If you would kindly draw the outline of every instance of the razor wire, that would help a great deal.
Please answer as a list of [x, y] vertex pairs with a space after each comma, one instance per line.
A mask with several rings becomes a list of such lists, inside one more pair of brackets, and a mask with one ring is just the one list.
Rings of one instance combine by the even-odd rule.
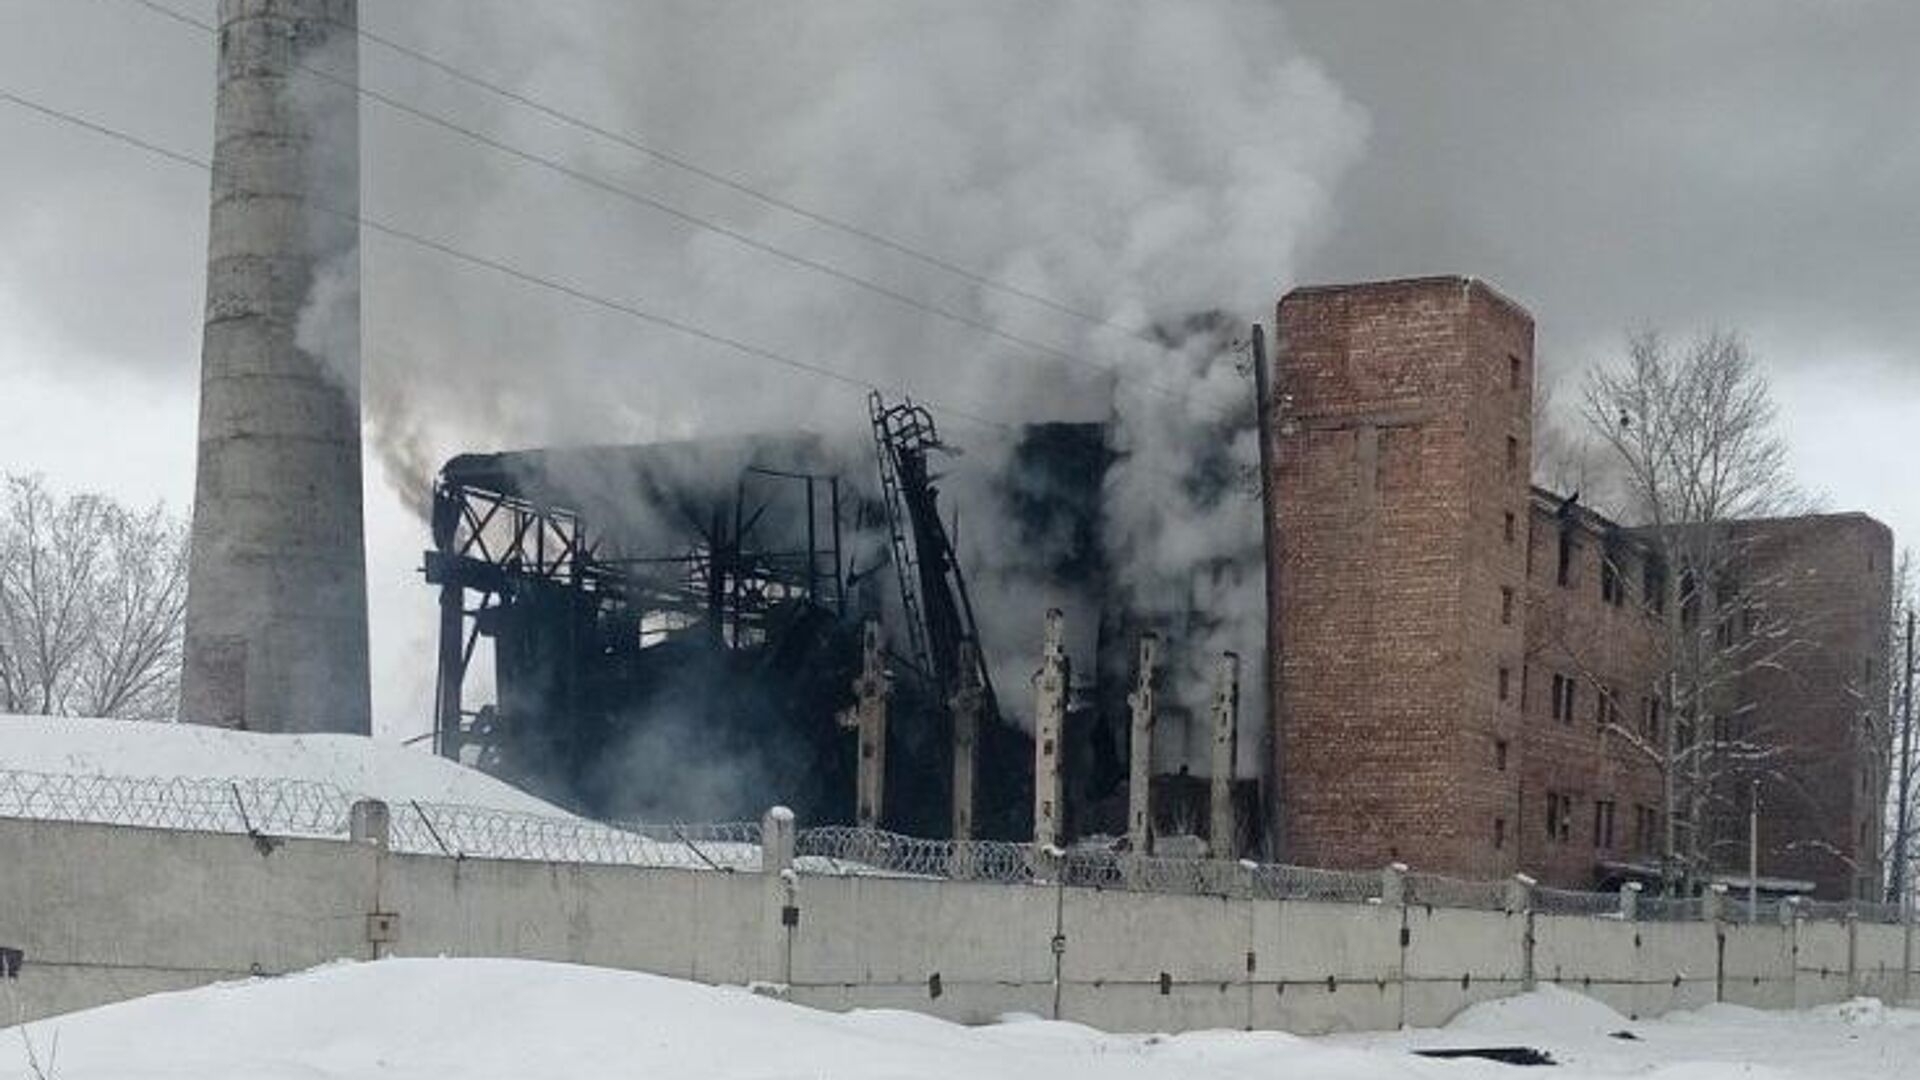
[[254, 778], [208, 779], [103, 776], [0, 770], [0, 817], [52, 820], [143, 828], [299, 837], [336, 838], [347, 836], [351, 797], [332, 784], [299, 780]]
[[1409, 873], [1403, 878], [1406, 904], [1438, 908], [1455, 908], [1499, 911], [1507, 909], [1512, 892], [1512, 883], [1505, 881], [1470, 880], [1429, 873]]
[[[1120, 847], [1083, 846], [1064, 850], [1020, 842], [933, 840], [868, 828], [826, 825], [797, 831], [794, 870], [820, 876], [883, 876], [1023, 885], [1057, 885], [1169, 895], [1217, 895], [1269, 900], [1382, 903], [1387, 875], [1254, 862], [1137, 854]], [[351, 835], [352, 807], [359, 797], [333, 783], [279, 778], [193, 778], [102, 776], [0, 769], [0, 818], [36, 819], [153, 829], [241, 834], [262, 838], [345, 840]], [[407, 801], [388, 803], [388, 844], [397, 854], [728, 872], [758, 872], [762, 867], [763, 837], [758, 823], [670, 824], [612, 821], [437, 802]], [[1402, 876], [1404, 902], [1410, 905], [1500, 911], [1521, 899], [1512, 880], [1479, 881], [1411, 871]], [[1620, 895], [1535, 886], [1524, 891], [1527, 904], [1538, 913], [1601, 916], [1620, 914]], [[1903, 912], [1896, 904], [1797, 900], [1788, 904], [1796, 918], [1898, 924]], [[1636, 918], [1648, 921], [1700, 921], [1709, 907], [1702, 897], [1640, 896], [1635, 905]], [[1769, 901], [1750, 913], [1744, 897], [1726, 896], [1716, 906], [1722, 918], [1768, 922], [1780, 917], [1780, 906]]]
[[444, 855], [451, 857], [633, 866], [690, 870], [755, 871], [761, 867], [761, 827], [751, 823], [701, 825], [609, 824], [582, 819], [450, 804], [411, 802], [390, 807], [390, 848], [404, 853]]

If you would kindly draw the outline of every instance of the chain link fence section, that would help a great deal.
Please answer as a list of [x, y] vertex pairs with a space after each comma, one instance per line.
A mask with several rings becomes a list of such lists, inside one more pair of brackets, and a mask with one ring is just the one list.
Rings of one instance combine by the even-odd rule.
[[1621, 917], [1621, 899], [1618, 893], [1578, 891], [1537, 886], [1530, 890], [1530, 905], [1536, 913], [1558, 915], [1611, 916]]
[[1823, 901], [1802, 899], [1795, 902], [1794, 906], [1798, 917], [1818, 921], [1844, 921], [1851, 918], [1863, 922], [1890, 924], [1900, 924], [1903, 918], [1901, 905], [1858, 901]]
[[1500, 911], [1506, 909], [1511, 894], [1509, 881], [1473, 881], [1426, 873], [1407, 873], [1404, 880], [1406, 903], [1410, 906]]
[[336, 786], [315, 782], [273, 779], [202, 779], [93, 776], [0, 770], [0, 817], [52, 820], [144, 828], [233, 833], [283, 837], [345, 838], [352, 799]]
[[1643, 896], [1637, 901], [1636, 910], [1637, 918], [1644, 921], [1701, 921], [1704, 917], [1704, 901], [1698, 897]]

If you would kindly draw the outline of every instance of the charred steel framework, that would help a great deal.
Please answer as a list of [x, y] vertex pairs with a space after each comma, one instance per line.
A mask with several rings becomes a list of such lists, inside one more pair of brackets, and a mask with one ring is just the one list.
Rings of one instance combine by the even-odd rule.
[[997, 717], [998, 707], [985, 652], [981, 647], [970, 596], [950, 535], [939, 514], [937, 481], [929, 466], [931, 453], [958, 453], [941, 441], [929, 410], [908, 400], [889, 406], [877, 391], [869, 395], [869, 409], [889, 533], [890, 552], [899, 578], [900, 597], [913, 665], [928, 679], [942, 702], [952, 701], [976, 677], [984, 716]]
[[[606, 542], [578, 512], [521, 487], [510, 469], [490, 467], [495, 458], [471, 456], [453, 459], [436, 482], [431, 515], [433, 549], [425, 553], [425, 579], [440, 590], [434, 741], [435, 753], [455, 759], [472, 746], [482, 767], [498, 766], [498, 713], [491, 707], [467, 709], [465, 690], [479, 638], [493, 634], [504, 609], [539, 590], [557, 590], [570, 610], [591, 614], [594, 623], [634, 640], [616, 643], [634, 649], [656, 644], [677, 633], [697, 631], [723, 650], [764, 645], [779, 631], [771, 616], [781, 604], [808, 603], [844, 618], [848, 601], [842, 563], [839, 477], [753, 466], [743, 470], [730, 506], [718, 507], [703, 521], [690, 522], [693, 539], [686, 551], [668, 555], [601, 554]], [[757, 547], [754, 536], [772, 497], [755, 490], [761, 482], [792, 486], [805, 501], [805, 546], [797, 550]], [[596, 648], [597, 642], [569, 642], [569, 655]]]

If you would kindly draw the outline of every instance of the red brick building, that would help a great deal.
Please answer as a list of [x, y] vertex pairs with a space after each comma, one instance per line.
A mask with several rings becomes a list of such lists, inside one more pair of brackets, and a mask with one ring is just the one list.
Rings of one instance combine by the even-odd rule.
[[[1281, 795], [1276, 832], [1290, 861], [1363, 868], [1398, 860], [1435, 872], [1484, 877], [1524, 871], [1551, 885], [1594, 886], [1655, 872], [1664, 846], [1666, 709], [1659, 619], [1671, 618], [1674, 584], [1629, 530], [1530, 484], [1534, 328], [1527, 312], [1483, 283], [1452, 276], [1295, 290], [1280, 301], [1274, 392], [1275, 591], [1274, 772]], [[1768, 740], [1749, 769], [1714, 771], [1705, 842], [1717, 866], [1745, 869], [1745, 790], [1762, 778], [1762, 874], [1814, 883], [1823, 895], [1870, 894], [1879, 874], [1879, 801], [1885, 788], [1884, 724], [1891, 534], [1868, 517], [1848, 515], [1741, 524], [1738, 529], [1753, 576], [1781, 583], [1767, 592], [1767, 617], [1795, 631], [1781, 662], [1742, 676], [1716, 735]]]

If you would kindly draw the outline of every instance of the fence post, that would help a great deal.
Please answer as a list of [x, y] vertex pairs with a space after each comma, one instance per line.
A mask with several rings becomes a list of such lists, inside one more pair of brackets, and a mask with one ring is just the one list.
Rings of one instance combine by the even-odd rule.
[[1410, 930], [1406, 905], [1407, 895], [1406, 884], [1407, 864], [1396, 862], [1390, 864], [1381, 871], [1381, 901], [1384, 906], [1397, 911], [1398, 917], [1395, 979], [1398, 1003], [1397, 1026], [1404, 1028], [1406, 1024], [1406, 956], [1410, 941]]
[[1408, 871], [1407, 864], [1395, 862], [1383, 869], [1381, 873], [1382, 904], [1391, 907], [1404, 907], [1406, 902], [1405, 876]]
[[350, 840], [357, 844], [366, 844], [383, 851], [389, 850], [391, 837], [391, 822], [390, 809], [385, 802], [373, 799], [362, 799], [354, 802], [350, 807], [349, 824]]
[[1847, 990], [1849, 998], [1860, 995], [1859, 933], [1859, 920], [1857, 911], [1851, 906], [1845, 916], [1845, 923], [1847, 934]]
[[1523, 873], [1517, 873], [1506, 883], [1505, 910], [1509, 915], [1518, 914], [1523, 919], [1522, 934], [1521, 977], [1524, 991], [1533, 991], [1536, 987], [1535, 960], [1535, 916], [1533, 900], [1533, 890], [1537, 881]]
[[1717, 923], [1725, 917], [1725, 901], [1728, 887], [1721, 883], [1714, 883], [1701, 892], [1701, 917], [1703, 921]]
[[1903, 1002], [1912, 1002], [1914, 997], [1913, 989], [1915, 929], [1915, 906], [1909, 894], [1901, 898], [1901, 916], [1903, 932], [1901, 986], [1901, 994]]
[[1629, 881], [1624, 883], [1619, 891], [1619, 913], [1622, 919], [1629, 922], [1637, 921], [1639, 900], [1644, 886], [1638, 881]]
[[797, 839], [795, 816], [788, 807], [776, 806], [768, 810], [762, 821], [761, 850], [761, 872], [763, 879], [763, 925], [768, 929], [761, 967], [764, 981], [754, 988], [756, 992], [784, 998], [792, 992], [794, 941], [800, 918], [797, 891], [797, 876], [794, 867]]
[[372, 853], [372, 892], [365, 917], [365, 936], [372, 959], [384, 958], [399, 934], [399, 914], [387, 910], [384, 901], [384, 876], [385, 864], [391, 841], [391, 816], [388, 804], [380, 800], [360, 799], [351, 804], [349, 811], [349, 839], [353, 844], [366, 846]]
[[1800, 897], [1784, 897], [1780, 903], [1781, 918], [1789, 929], [1789, 949], [1793, 964], [1792, 982], [1795, 1008], [1800, 1007], [1802, 1001], [1799, 985], [1801, 975], [1800, 952], [1801, 923], [1805, 916]]

